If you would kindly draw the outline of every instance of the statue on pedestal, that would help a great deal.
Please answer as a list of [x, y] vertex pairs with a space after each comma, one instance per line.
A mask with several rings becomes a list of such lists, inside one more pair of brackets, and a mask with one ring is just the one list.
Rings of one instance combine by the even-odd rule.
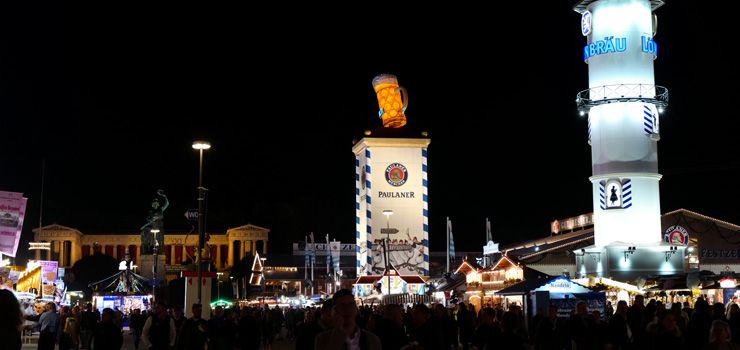
[[161, 189], [156, 192], [157, 197], [154, 198], [151, 204], [151, 208], [148, 215], [146, 224], [142, 226], [140, 230], [141, 234], [141, 255], [149, 255], [153, 254], [153, 248], [155, 244], [153, 229], [156, 233], [156, 241], [161, 249], [164, 247], [164, 228], [163, 224], [164, 212], [169, 205], [168, 198]]

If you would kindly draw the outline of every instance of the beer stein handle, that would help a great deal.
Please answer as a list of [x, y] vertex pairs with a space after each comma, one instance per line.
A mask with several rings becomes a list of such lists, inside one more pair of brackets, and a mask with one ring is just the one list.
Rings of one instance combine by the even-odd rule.
[[402, 100], [403, 105], [401, 109], [401, 113], [404, 113], [408, 106], [408, 96], [407, 91], [404, 87], [400, 86], [396, 88], [395, 93], [401, 92]]

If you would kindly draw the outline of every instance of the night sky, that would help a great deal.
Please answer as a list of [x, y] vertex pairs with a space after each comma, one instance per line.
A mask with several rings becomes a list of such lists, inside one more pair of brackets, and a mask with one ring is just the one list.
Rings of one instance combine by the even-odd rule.
[[[84, 233], [135, 233], [144, 222], [156, 189], [164, 189], [172, 201], [164, 220], [167, 233], [191, 229], [182, 212], [196, 206], [197, 154], [190, 146], [195, 138], [209, 139], [214, 147], [206, 153], [204, 183], [210, 189], [208, 227], [211, 233], [250, 223], [271, 229], [270, 250], [285, 253], [309, 231], [354, 242], [354, 165], [351, 144], [364, 130], [380, 127], [371, 79], [379, 73], [394, 73], [409, 92], [408, 126], [429, 131], [430, 239], [432, 250], [444, 250], [444, 217], [451, 216], [458, 250], [478, 251], [484, 242], [484, 218], [491, 217], [495, 240], [505, 243], [549, 235], [549, 221], [591, 212], [590, 158], [585, 119], [578, 116], [574, 101], [577, 92], [587, 88], [587, 68], [581, 53], [580, 16], [572, 10], [573, 1], [484, 3], [464, 9], [438, 5], [389, 13], [341, 8], [229, 8], [215, 4], [182, 5], [74, 3], [26, 4], [0, 9], [0, 190], [23, 192], [30, 200], [20, 248], [22, 258], [39, 218], [42, 158], [46, 165], [43, 225], [55, 223], [80, 229]], [[740, 175], [737, 99], [738, 63], [733, 47], [737, 35], [735, 11], [712, 8], [704, 1], [671, 1], [657, 11], [659, 55], [655, 65], [656, 83], [670, 88], [670, 106], [661, 119], [660, 163], [662, 212], [683, 208], [740, 224], [738, 179]]]

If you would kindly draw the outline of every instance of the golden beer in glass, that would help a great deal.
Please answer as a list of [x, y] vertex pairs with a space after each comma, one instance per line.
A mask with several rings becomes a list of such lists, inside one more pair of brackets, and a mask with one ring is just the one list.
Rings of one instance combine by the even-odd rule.
[[396, 76], [388, 74], [383, 74], [375, 77], [372, 82], [374, 89], [376, 93], [380, 110], [379, 115], [382, 121], [383, 127], [390, 128], [400, 128], [406, 124], [406, 117], [404, 114], [408, 104], [408, 96], [405, 88], [399, 86]]

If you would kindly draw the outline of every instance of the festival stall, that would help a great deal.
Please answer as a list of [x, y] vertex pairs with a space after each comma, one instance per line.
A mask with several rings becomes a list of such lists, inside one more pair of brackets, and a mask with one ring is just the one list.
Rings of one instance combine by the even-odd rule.
[[544, 315], [551, 304], [558, 307], [558, 317], [568, 317], [575, 308], [578, 302], [583, 301], [587, 303], [589, 311], [599, 311], [604, 315], [605, 303], [605, 294], [596, 292], [563, 276], [534, 279], [529, 279], [498, 291], [496, 294], [505, 297], [505, 308], [509, 308], [513, 305], [521, 306], [528, 317], [534, 316], [539, 308]]
[[153, 299], [149, 285], [147, 284], [148, 280], [144, 277], [135, 273], [129, 269], [125, 269], [103, 280], [88, 285], [93, 291], [93, 306], [102, 312], [103, 308], [108, 308], [121, 310], [124, 314], [128, 314], [130, 310], [137, 309], [145, 310], [150, 308]]
[[604, 292], [607, 301], [611, 301], [612, 305], [616, 305], [621, 300], [626, 301], [630, 306], [635, 295], [643, 295], [646, 293], [635, 285], [630, 284], [603, 277], [585, 277], [587, 278], [573, 279], [573, 282], [580, 284], [589, 288], [596, 292]]
[[381, 296], [382, 303], [402, 303], [431, 302], [432, 298], [426, 294], [426, 285], [425, 281], [421, 276], [415, 275], [400, 275], [393, 266], [389, 264], [389, 266], [382, 275], [360, 276], [353, 285], [353, 289], [355, 297], [362, 300], [368, 299], [375, 299]]

